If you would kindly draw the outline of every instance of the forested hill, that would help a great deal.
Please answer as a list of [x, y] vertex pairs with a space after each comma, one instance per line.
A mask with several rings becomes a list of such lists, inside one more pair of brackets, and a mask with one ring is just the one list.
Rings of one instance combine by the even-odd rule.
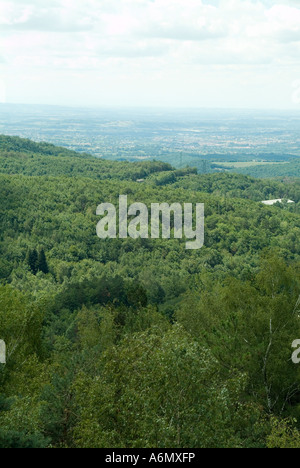
[[172, 185], [177, 188], [183, 188], [213, 194], [222, 197], [231, 197], [251, 199], [255, 201], [260, 201], [270, 199], [293, 199], [297, 204], [300, 200], [300, 179], [293, 177], [280, 180], [260, 180], [247, 176], [228, 173], [197, 175], [197, 170], [192, 168], [175, 169], [170, 165], [161, 161], [129, 162], [114, 162], [96, 158], [90, 155], [78, 153], [46, 143], [37, 143], [16, 137], [0, 136], [0, 172], [7, 174], [20, 174], [30, 176], [54, 176], [85, 177], [98, 180], [110, 179], [140, 181], [146, 184], [162, 187]]
[[289, 162], [280, 164], [271, 164], [249, 167], [246, 169], [236, 169], [236, 172], [242, 174], [248, 174], [254, 177], [274, 178], [277, 177], [288, 177], [292, 178], [296, 177], [300, 177], [300, 159], [295, 159]]
[[2, 154], [13, 152], [24, 154], [46, 155], [47, 156], [74, 157], [89, 158], [90, 156], [86, 154], [79, 154], [73, 151], [44, 142], [37, 143], [30, 140], [12, 136], [0, 135], [0, 149]]
[[167, 171], [171, 171], [172, 167], [169, 164], [161, 162], [144, 162], [132, 164], [128, 162], [113, 162], [97, 159], [91, 155], [73, 152], [64, 148], [59, 148], [46, 143], [36, 143], [16, 137], [0, 136], [0, 172], [8, 174], [21, 174], [31, 176], [35, 175], [39, 176], [43, 175], [54, 176], [64, 175], [73, 177], [77, 176], [86, 177], [97, 179], [112, 179], [110, 178], [136, 180], [146, 177], [155, 172]]
[[[299, 180], [263, 181], [240, 175], [199, 175], [191, 168], [179, 170], [160, 162], [133, 163], [109, 162], [67, 152], [60, 156], [62, 150], [37, 144], [18, 139], [3, 137], [0, 150], [0, 337], [7, 345], [7, 365], [0, 365], [0, 447], [136, 448], [257, 447], [300, 446], [299, 404], [300, 398], [300, 368], [291, 362], [292, 342], [300, 337], [299, 309], [300, 283], [300, 241]], [[128, 194], [129, 203], [205, 203], [205, 246], [200, 250], [186, 251], [184, 239], [99, 239], [96, 235], [96, 207], [103, 202], [118, 203], [119, 194]], [[271, 198], [291, 198], [298, 203], [265, 206], [259, 201]]]

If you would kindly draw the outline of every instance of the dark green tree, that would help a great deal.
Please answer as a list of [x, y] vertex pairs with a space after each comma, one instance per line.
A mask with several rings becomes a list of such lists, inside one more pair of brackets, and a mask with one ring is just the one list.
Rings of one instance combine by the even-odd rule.
[[36, 275], [38, 271], [38, 253], [36, 249], [31, 249], [27, 251], [26, 262], [29, 266], [33, 274]]
[[37, 269], [45, 274], [48, 274], [49, 272], [48, 264], [47, 261], [44, 249], [41, 249], [38, 254], [38, 256]]

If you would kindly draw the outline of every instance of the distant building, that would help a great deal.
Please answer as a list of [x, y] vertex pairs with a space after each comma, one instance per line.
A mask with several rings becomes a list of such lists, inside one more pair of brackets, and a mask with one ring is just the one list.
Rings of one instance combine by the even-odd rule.
[[[277, 199], [273, 200], [270, 200], [262, 201], [263, 204], [269, 206], [275, 205], [277, 203], [282, 203], [286, 200], [282, 199]], [[295, 202], [291, 200], [287, 200], [287, 203], [294, 204], [292, 203], [296, 203]]]

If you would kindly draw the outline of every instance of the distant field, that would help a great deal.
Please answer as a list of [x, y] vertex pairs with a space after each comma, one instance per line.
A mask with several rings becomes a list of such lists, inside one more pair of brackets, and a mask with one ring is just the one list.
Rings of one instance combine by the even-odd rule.
[[289, 164], [289, 161], [280, 162], [260, 161], [247, 161], [245, 162], [214, 162], [211, 164], [216, 164], [219, 166], [223, 166], [227, 168], [237, 168], [241, 169], [250, 167], [259, 166], [267, 166], [285, 164]]

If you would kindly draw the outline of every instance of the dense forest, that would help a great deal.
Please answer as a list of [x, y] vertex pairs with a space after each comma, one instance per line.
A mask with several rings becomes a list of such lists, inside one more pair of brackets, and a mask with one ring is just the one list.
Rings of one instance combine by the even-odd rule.
[[[273, 448], [300, 447], [300, 367], [292, 362], [292, 343], [300, 337], [300, 180], [294, 177], [262, 180], [239, 174], [198, 174], [194, 168], [176, 169], [164, 162], [111, 162], [48, 145], [3, 135], [0, 139], [0, 338], [7, 344], [7, 364], [0, 366], [0, 447], [5, 448]], [[186, 251], [184, 239], [99, 239], [96, 235], [96, 207], [103, 202], [118, 203], [119, 194], [128, 196], [129, 202], [158, 203], [205, 203], [205, 246], [200, 250]], [[274, 206], [264, 206], [260, 201], [274, 198], [293, 199], [294, 204], [281, 203]]]
[[195, 154], [191, 155], [184, 153], [177, 153], [174, 155], [163, 155], [156, 158], [177, 168], [181, 169], [187, 164], [192, 167], [196, 167], [198, 174], [215, 174], [220, 172], [240, 174], [262, 179], [291, 177], [289, 178], [300, 177], [300, 160], [298, 156], [292, 155], [261, 154], [255, 155], [256, 154], [242, 155], [244, 154], [231, 155], [205, 154], [207, 155]]
[[249, 167], [246, 169], [237, 169], [237, 172], [243, 174], [248, 174], [254, 177], [262, 178], [287, 177], [300, 177], [300, 162], [299, 158], [285, 163], [279, 164], [269, 164], [257, 166]]

